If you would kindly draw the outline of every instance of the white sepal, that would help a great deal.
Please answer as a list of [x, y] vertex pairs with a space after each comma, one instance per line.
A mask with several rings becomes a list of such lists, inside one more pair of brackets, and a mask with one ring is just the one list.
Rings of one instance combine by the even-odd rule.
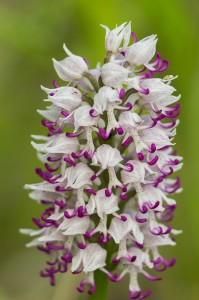
[[156, 51], [156, 44], [157, 42], [156, 35], [151, 35], [135, 43], [131, 46], [127, 48], [125, 57], [128, 62], [132, 65], [134, 66], [138, 66], [148, 64], [148, 63], [153, 57]]
[[59, 77], [63, 80], [69, 82], [77, 81], [81, 79], [85, 71], [86, 72], [88, 69], [88, 67], [86, 63], [82, 57], [72, 54], [64, 44], [64, 49], [65, 51], [69, 56], [66, 58], [60, 61], [58, 61], [53, 58], [53, 61], [54, 67]]

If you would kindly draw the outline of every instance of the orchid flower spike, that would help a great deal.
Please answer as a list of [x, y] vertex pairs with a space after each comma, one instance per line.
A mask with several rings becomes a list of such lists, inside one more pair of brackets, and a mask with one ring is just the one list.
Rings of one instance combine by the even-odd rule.
[[[150, 270], [162, 271], [174, 265], [176, 258], [169, 259], [163, 257], [159, 250], [159, 246], [176, 245], [173, 236], [180, 233], [168, 224], [173, 218], [176, 205], [173, 195], [181, 191], [180, 178], [172, 175], [182, 167], [182, 159], [173, 148], [180, 111], [179, 96], [173, 95], [176, 90], [170, 83], [177, 77], [171, 75], [157, 76], [168, 68], [168, 60], [162, 60], [160, 54], [156, 52], [157, 37], [153, 34], [138, 41], [135, 34], [131, 32], [131, 22], [126, 22], [112, 29], [102, 25], [105, 30], [105, 46], [106, 54], [103, 64], [89, 70], [87, 60], [80, 56], [75, 55], [64, 45], [67, 57], [60, 61], [53, 59], [55, 71], [63, 82], [63, 86], [58, 86], [55, 80], [51, 88], [41, 87], [46, 95], [44, 101], [48, 103], [46, 110], [37, 110], [42, 117], [41, 123], [48, 130], [45, 136], [33, 135], [32, 145], [44, 167], [36, 168], [36, 173], [42, 180], [38, 183], [25, 185], [26, 189], [31, 190], [29, 197], [44, 206], [40, 218], [31, 218], [36, 229], [21, 229], [21, 233], [32, 236], [34, 240], [28, 243], [27, 247], [36, 246], [38, 250], [48, 255], [47, 264], [40, 273], [41, 277], [49, 279], [51, 285], [56, 285], [56, 274], [70, 271], [74, 274], [85, 273], [84, 278], [77, 289], [81, 293], [86, 290], [90, 294], [98, 293], [104, 286], [99, 286], [98, 275], [101, 280], [121, 281], [125, 275], [129, 275], [129, 294], [131, 299], [143, 299], [151, 295], [151, 290], [144, 291], [138, 281], [138, 273], [150, 280], [159, 280], [160, 278], [150, 274]], [[129, 42], [132, 35], [133, 43]]]

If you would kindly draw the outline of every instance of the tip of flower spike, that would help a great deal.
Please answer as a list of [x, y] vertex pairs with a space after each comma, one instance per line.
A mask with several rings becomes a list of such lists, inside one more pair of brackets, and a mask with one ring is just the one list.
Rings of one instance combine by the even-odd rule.
[[68, 56], [75, 56], [67, 47], [65, 43], [63, 45], [64, 52], [65, 51]]

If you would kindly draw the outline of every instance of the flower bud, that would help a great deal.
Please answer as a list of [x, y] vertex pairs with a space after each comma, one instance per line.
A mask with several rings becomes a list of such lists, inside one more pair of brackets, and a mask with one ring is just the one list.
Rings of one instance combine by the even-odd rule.
[[129, 43], [131, 32], [131, 22], [130, 22], [127, 24], [126, 22], [112, 30], [110, 30], [107, 26], [101, 25], [106, 31], [105, 43], [105, 47], [107, 51], [109, 51], [113, 53], [117, 53], [125, 50], [127, 47]]

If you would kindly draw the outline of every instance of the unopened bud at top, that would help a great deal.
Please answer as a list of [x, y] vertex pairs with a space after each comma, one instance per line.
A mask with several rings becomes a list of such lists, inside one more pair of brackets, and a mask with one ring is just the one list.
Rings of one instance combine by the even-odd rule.
[[109, 51], [113, 53], [117, 53], [122, 51], [126, 49], [129, 43], [131, 32], [131, 23], [130, 21], [127, 25], [127, 21], [120, 26], [115, 28], [116, 29], [111, 30], [106, 26], [105, 25], [101, 25], [106, 31], [105, 43], [105, 47], [107, 51]]

